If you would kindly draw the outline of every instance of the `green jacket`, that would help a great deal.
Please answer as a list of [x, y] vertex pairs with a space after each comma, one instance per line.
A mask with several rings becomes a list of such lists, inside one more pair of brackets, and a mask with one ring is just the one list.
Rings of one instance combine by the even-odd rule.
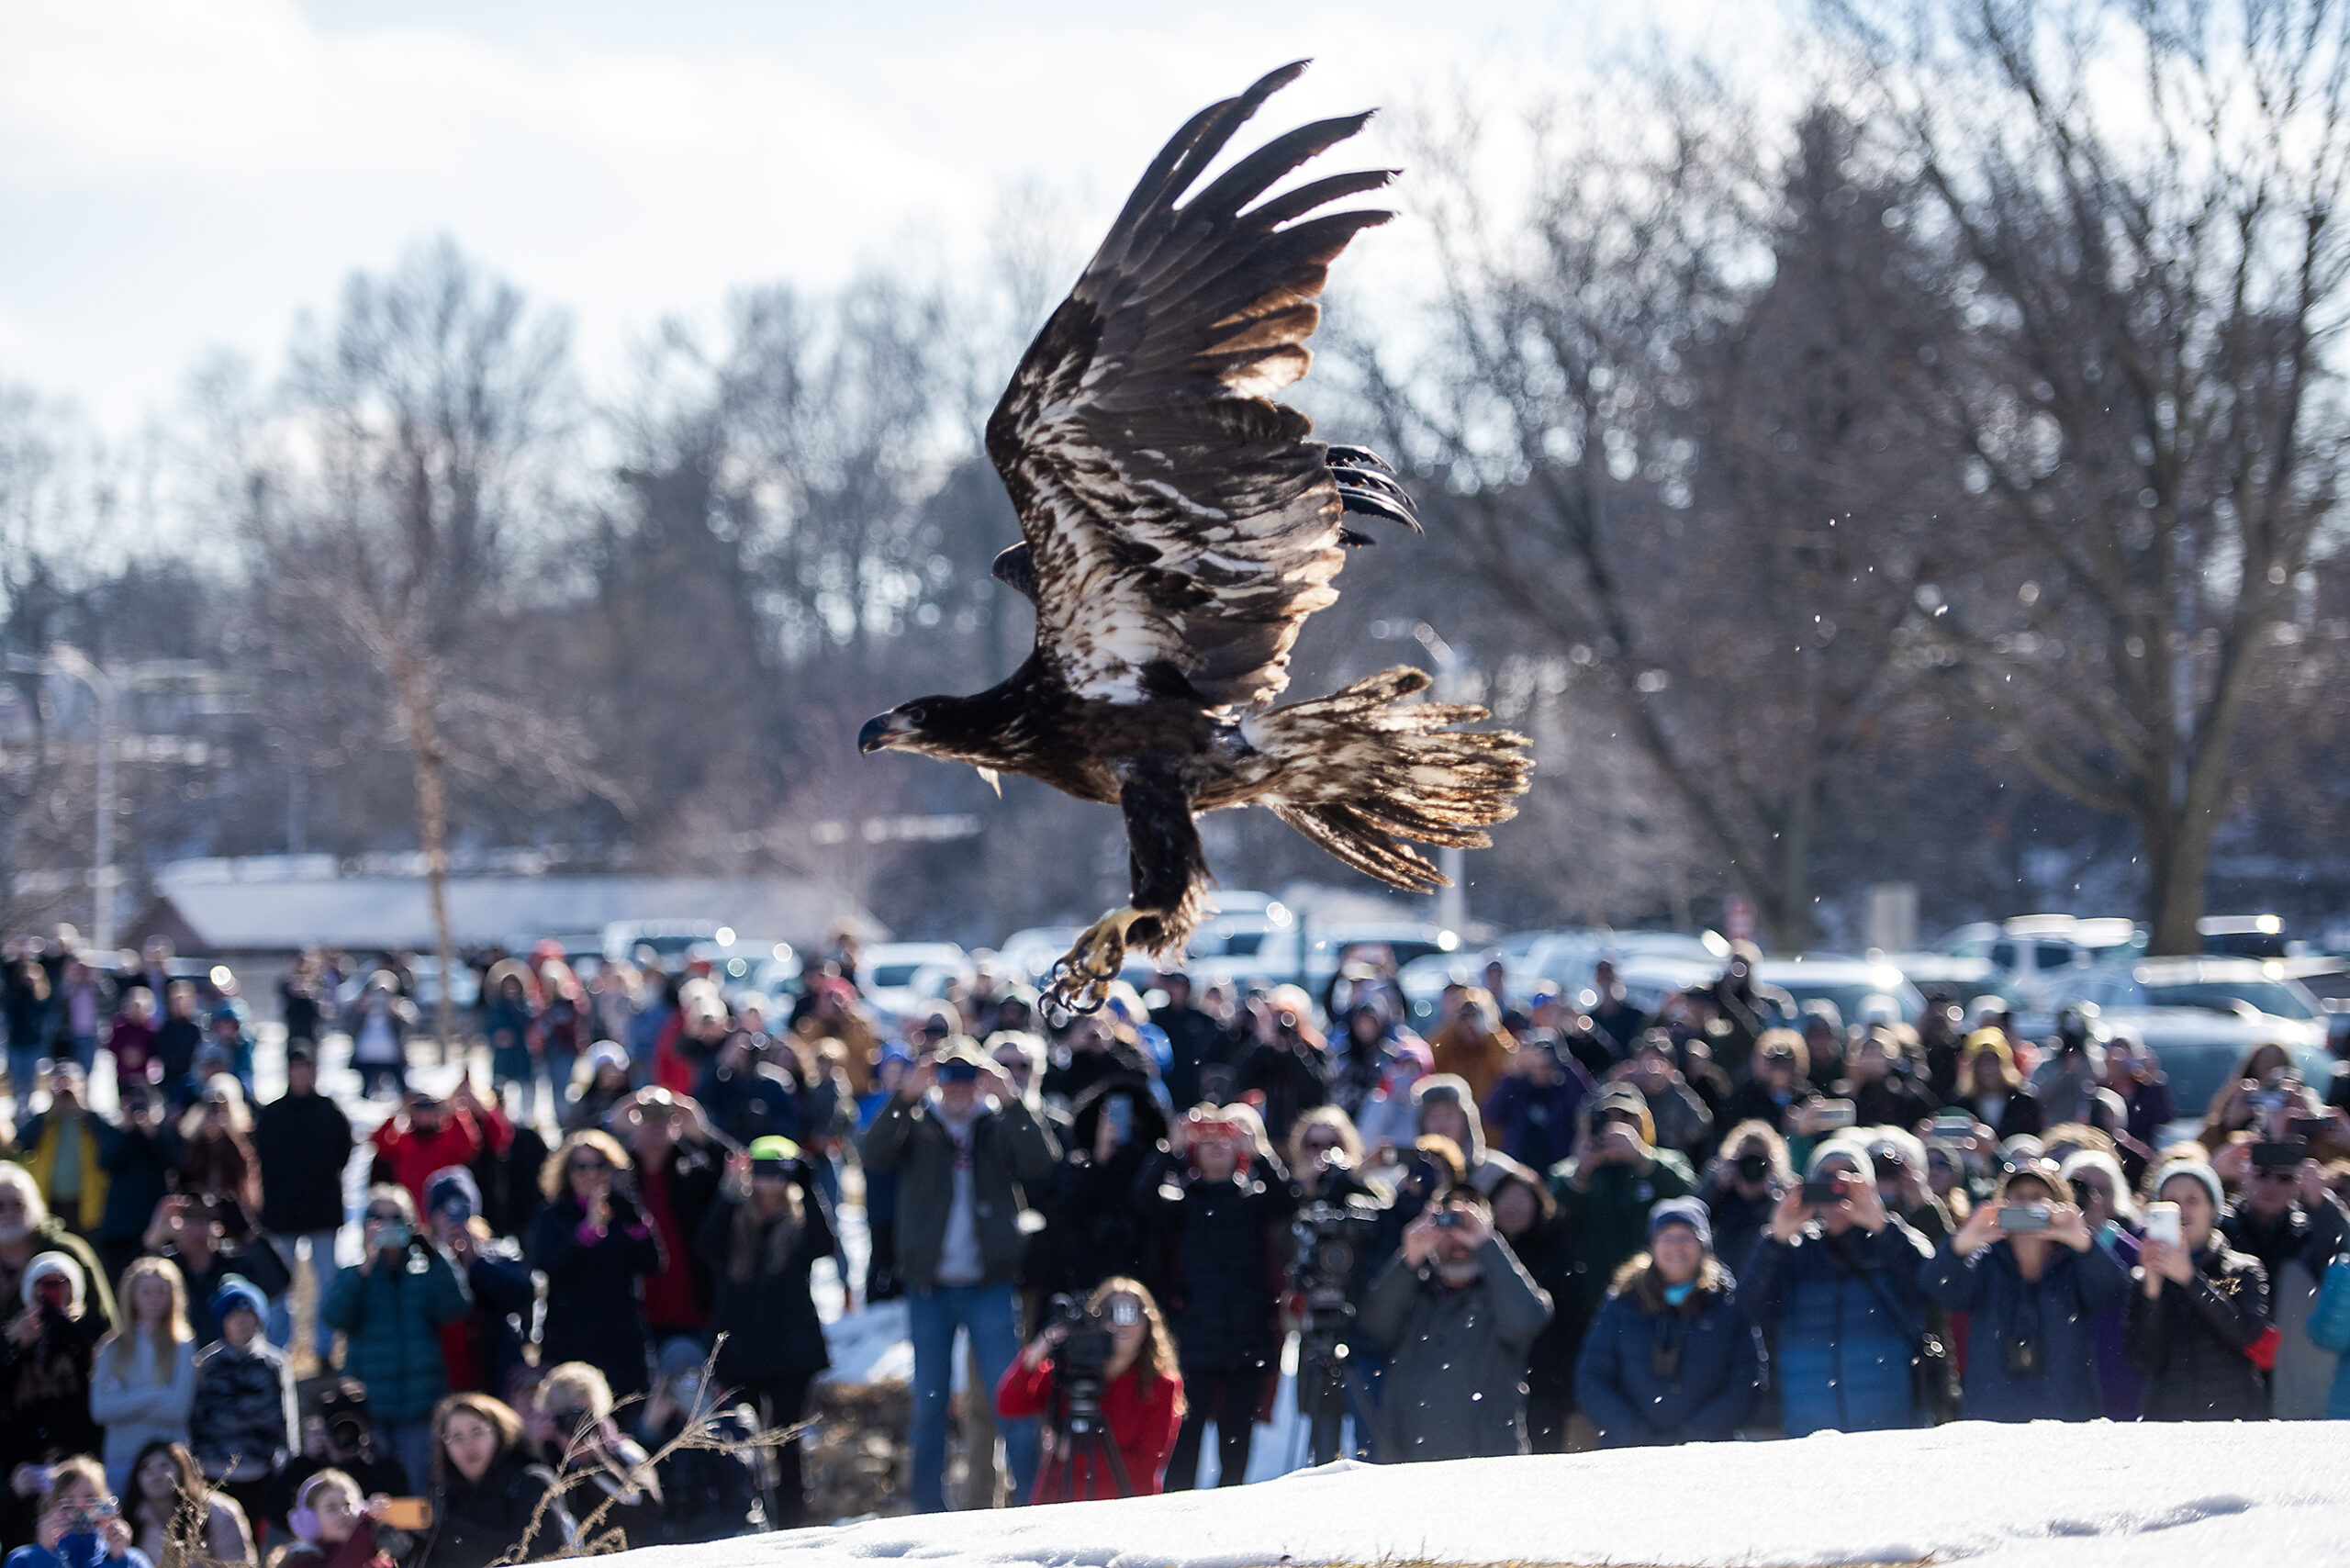
[[[859, 1140], [860, 1156], [868, 1170], [900, 1172], [896, 1233], [897, 1264], [901, 1278], [919, 1290], [934, 1286], [952, 1201], [955, 1166], [954, 1140], [936, 1116], [936, 1105], [892, 1095]], [[1041, 1187], [1059, 1159], [1056, 1143], [1022, 1102], [1015, 1100], [979, 1113], [972, 1133], [973, 1218], [986, 1283], [1017, 1282], [1026, 1241], [1019, 1223], [1030, 1186]]]
[[1618, 1162], [1598, 1165], [1584, 1179], [1572, 1159], [1560, 1162], [1549, 1170], [1548, 1186], [1560, 1209], [1561, 1226], [1573, 1242], [1581, 1271], [1575, 1277], [1577, 1319], [1587, 1323], [1604, 1301], [1619, 1266], [1647, 1247], [1648, 1213], [1659, 1200], [1692, 1194], [1696, 1182], [1684, 1156], [1668, 1148], [1655, 1148], [1646, 1170]]
[[449, 1388], [439, 1335], [442, 1327], [464, 1316], [470, 1307], [470, 1293], [446, 1257], [435, 1247], [413, 1242], [397, 1267], [379, 1258], [369, 1273], [353, 1265], [341, 1270], [320, 1309], [324, 1322], [348, 1336], [342, 1372], [366, 1384], [370, 1417], [382, 1423], [425, 1420]]

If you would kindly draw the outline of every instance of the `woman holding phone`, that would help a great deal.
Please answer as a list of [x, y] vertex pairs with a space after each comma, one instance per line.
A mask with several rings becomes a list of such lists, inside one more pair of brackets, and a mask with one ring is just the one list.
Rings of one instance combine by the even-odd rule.
[[1966, 1370], [1961, 1391], [1960, 1417], [1990, 1421], [2087, 1420], [2103, 1413], [2095, 1364], [2094, 1324], [2098, 1314], [2128, 1294], [2131, 1280], [2119, 1261], [2097, 1243], [2073, 1193], [2052, 1161], [2039, 1160], [2019, 1167], [2004, 1179], [1996, 1198], [1975, 1208], [1956, 1233], [1942, 1240], [1919, 1278], [1927, 1297], [1953, 1313], [1968, 1313]]
[[2267, 1320], [2269, 1285], [2259, 1260], [2229, 1249], [2216, 1229], [2225, 1204], [2221, 1180], [2210, 1165], [2193, 1159], [2175, 1159], [2157, 1170], [2151, 1184], [2157, 1202], [2149, 1207], [2127, 1327], [2129, 1354], [2146, 1380], [2143, 1417], [2153, 1420], [2258, 1420], [2268, 1415], [2267, 1393], [2258, 1361], [2265, 1346], [2273, 1361], [2275, 1338]]
[[133, 1546], [130, 1528], [120, 1516], [117, 1500], [107, 1490], [104, 1470], [95, 1459], [78, 1456], [53, 1466], [49, 1473], [49, 1484], [39, 1502], [34, 1543], [17, 1548], [6, 1558], [6, 1568], [95, 1568], [102, 1562], [119, 1568], [152, 1568], [149, 1558]]

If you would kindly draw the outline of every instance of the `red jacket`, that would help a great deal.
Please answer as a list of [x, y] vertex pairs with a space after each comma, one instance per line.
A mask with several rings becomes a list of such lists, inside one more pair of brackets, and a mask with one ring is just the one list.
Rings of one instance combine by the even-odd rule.
[[[1158, 1495], [1181, 1420], [1181, 1378], [1170, 1371], [1156, 1376], [1146, 1394], [1142, 1389], [1140, 1369], [1109, 1383], [1102, 1395], [1102, 1410], [1135, 1496]], [[1031, 1369], [1023, 1358], [1015, 1358], [995, 1391], [998, 1414], [1010, 1419], [1043, 1415], [1050, 1401], [1054, 1368], [1049, 1356]], [[1056, 1439], [1039, 1471], [1030, 1502], [1063, 1501], [1063, 1473], [1068, 1460]], [[1113, 1498], [1119, 1495], [1113, 1477], [1089, 1463], [1082, 1465], [1068, 1501]]]
[[510, 1140], [513, 1129], [497, 1108], [486, 1105], [479, 1124], [469, 1112], [451, 1107], [440, 1130], [430, 1137], [420, 1137], [411, 1129], [400, 1126], [397, 1115], [386, 1119], [372, 1137], [376, 1168], [409, 1192], [421, 1215], [425, 1208], [424, 1183], [432, 1173], [449, 1166], [469, 1166], [487, 1148], [503, 1149]]

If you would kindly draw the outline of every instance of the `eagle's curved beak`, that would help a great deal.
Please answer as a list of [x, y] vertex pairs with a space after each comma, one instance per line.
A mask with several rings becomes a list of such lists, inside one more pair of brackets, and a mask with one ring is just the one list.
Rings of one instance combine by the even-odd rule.
[[895, 739], [912, 734], [915, 726], [895, 711], [871, 719], [862, 727], [858, 738], [858, 748], [861, 754], [868, 754], [889, 747]]

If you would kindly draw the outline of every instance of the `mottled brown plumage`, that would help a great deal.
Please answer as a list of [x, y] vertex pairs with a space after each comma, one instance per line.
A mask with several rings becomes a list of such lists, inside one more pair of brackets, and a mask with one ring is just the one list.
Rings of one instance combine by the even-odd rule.
[[1444, 880], [1410, 843], [1481, 847], [1527, 785], [1523, 737], [1451, 729], [1487, 717], [1475, 706], [1404, 703], [1428, 683], [1423, 671], [1398, 666], [1319, 700], [1266, 710], [1287, 685], [1290, 653], [1305, 617], [1333, 602], [1346, 546], [1370, 541], [1344, 521], [1348, 513], [1418, 527], [1404, 492], [1370, 452], [1312, 442], [1308, 420], [1270, 397], [1305, 374], [1328, 267], [1355, 234], [1393, 216], [1382, 210], [1320, 211], [1327, 203], [1385, 185], [1391, 172], [1342, 173], [1267, 198], [1274, 183], [1361, 128], [1367, 114], [1314, 123], [1274, 139], [1182, 200], [1261, 101], [1304, 69], [1300, 62], [1195, 116], [1154, 161], [1080, 278], [1024, 355], [987, 427], [987, 444], [1020, 516], [1024, 541], [997, 559], [995, 575], [1037, 607], [1035, 650], [1009, 681], [973, 697], [919, 699], [867, 723], [860, 747], [905, 749], [1040, 778], [1080, 798], [1121, 804], [1128, 823], [1135, 897], [1071, 951], [1065, 1001], [1113, 969], [1126, 945], [1178, 953], [1202, 917], [1208, 872], [1192, 820], [1196, 812], [1261, 803], [1348, 864], [1397, 887], [1424, 891]]

